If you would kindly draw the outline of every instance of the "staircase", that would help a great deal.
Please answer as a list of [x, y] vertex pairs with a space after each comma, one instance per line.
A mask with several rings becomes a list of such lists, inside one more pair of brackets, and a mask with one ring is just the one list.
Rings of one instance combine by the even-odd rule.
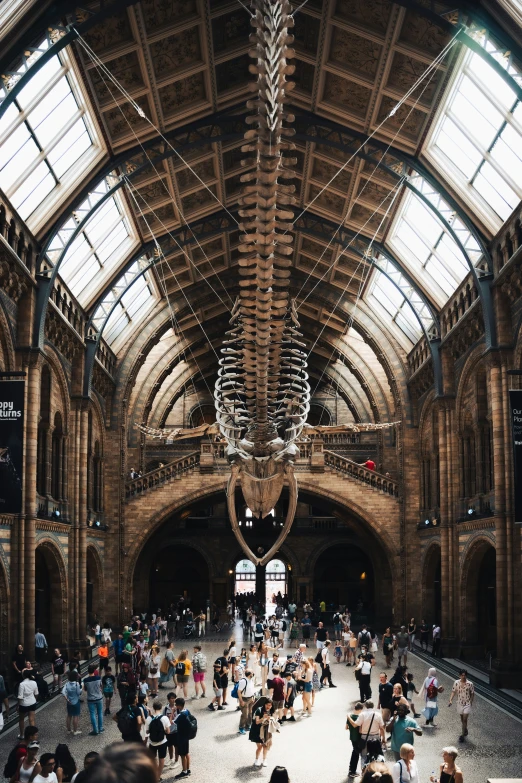
[[341, 474], [346, 478], [363, 483], [375, 490], [395, 497], [399, 497], [399, 483], [393, 480], [389, 477], [372, 470], [370, 470], [346, 457], [340, 455], [328, 450], [324, 450], [324, 466]]

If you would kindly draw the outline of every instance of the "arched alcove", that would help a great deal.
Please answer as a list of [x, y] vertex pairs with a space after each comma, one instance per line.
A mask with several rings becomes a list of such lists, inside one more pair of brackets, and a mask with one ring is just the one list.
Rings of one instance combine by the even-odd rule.
[[480, 538], [470, 548], [467, 554], [462, 571], [461, 594], [461, 605], [463, 629], [463, 640], [472, 653], [482, 656], [488, 653], [495, 655], [497, 648], [496, 606], [496, 550], [492, 543], [484, 538]]
[[314, 584], [314, 600], [323, 601], [329, 606], [348, 605], [353, 612], [361, 604], [365, 614], [373, 615], [375, 610], [375, 596], [376, 596], [374, 567], [369, 553], [360, 546], [351, 543], [333, 544], [319, 555], [316, 561], [313, 574]]
[[422, 576], [422, 618], [429, 624], [438, 623], [441, 619], [441, 549], [439, 543], [434, 543], [429, 548], [425, 558]]
[[35, 627], [40, 628], [46, 636], [49, 647], [60, 645], [66, 642], [66, 601], [67, 589], [65, 581], [65, 569], [61, 556], [55, 546], [49, 542], [44, 542], [37, 547], [35, 553]]
[[104, 605], [103, 576], [99, 556], [96, 550], [93, 546], [87, 546], [87, 619], [90, 624], [95, 620], [104, 621], [103, 613]]

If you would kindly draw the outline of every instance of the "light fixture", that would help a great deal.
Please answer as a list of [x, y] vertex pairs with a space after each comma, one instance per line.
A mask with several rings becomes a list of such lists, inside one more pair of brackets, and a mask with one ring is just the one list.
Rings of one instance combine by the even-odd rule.
[[429, 519], [425, 519], [424, 525], [425, 524], [427, 527], [430, 523]]
[[51, 516], [56, 519], [60, 518], [60, 512], [58, 509], [54, 509]]
[[233, 574], [233, 570], [229, 569], [229, 575], [232, 575]]
[[365, 580], [366, 578], [366, 572], [362, 572], [360, 576], [360, 580]]

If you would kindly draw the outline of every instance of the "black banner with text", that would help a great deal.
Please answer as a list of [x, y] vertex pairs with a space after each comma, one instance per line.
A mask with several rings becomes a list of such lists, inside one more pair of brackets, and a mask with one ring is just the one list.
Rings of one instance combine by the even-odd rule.
[[24, 396], [25, 382], [18, 380], [0, 381], [0, 513], [12, 513], [17, 514], [22, 512], [23, 441], [24, 427]]
[[522, 390], [512, 390], [509, 392], [510, 402], [510, 411], [512, 431], [513, 449], [514, 491], [514, 505], [515, 523], [522, 524]]

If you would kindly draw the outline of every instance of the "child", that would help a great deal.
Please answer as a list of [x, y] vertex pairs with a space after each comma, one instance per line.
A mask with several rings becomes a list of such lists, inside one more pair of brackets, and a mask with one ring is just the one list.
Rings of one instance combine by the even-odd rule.
[[246, 648], [241, 648], [240, 662], [244, 669], [245, 667], [246, 669], [247, 657], [247, 652]]
[[167, 716], [170, 722], [171, 726], [169, 734], [166, 735], [169, 758], [168, 764], [176, 765], [178, 761], [179, 757], [178, 751], [175, 744], [176, 734], [172, 727], [178, 713], [176, 705], [176, 697], [175, 693], [171, 692], [167, 694], [168, 703], [164, 708], [163, 715]]
[[234, 639], [230, 639], [227, 656], [228, 662], [230, 666], [232, 680], [234, 680], [236, 661], [237, 652], [236, 647], [236, 643]]
[[406, 677], [407, 681], [407, 690], [406, 697], [410, 705], [412, 713], [413, 713], [415, 718], [421, 717], [419, 713], [417, 715], [413, 700], [414, 696], [412, 695], [420, 693], [415, 686], [413, 682], [413, 673], [408, 673]]
[[207, 708], [211, 711], [215, 710], [214, 704], [217, 704], [217, 710], [225, 710], [226, 708], [222, 706], [221, 702], [223, 693], [222, 683], [221, 666], [219, 662], [214, 663], [213, 687], [214, 693], [214, 697]]
[[[283, 714], [282, 721], [287, 721], [297, 722], [294, 713], [294, 703], [297, 693], [297, 688], [294, 676], [291, 672], [287, 672], [284, 676], [285, 682], [285, 692]], [[290, 712], [290, 718], [287, 717], [288, 709]]]
[[342, 635], [344, 655], [343, 660], [344, 663], [347, 663], [348, 659], [349, 659], [350, 649], [349, 643], [351, 635], [350, 631], [347, 626], [345, 626]]
[[112, 668], [109, 666], [107, 666], [105, 675], [102, 678], [102, 686], [103, 692], [105, 699], [105, 715], [110, 715], [111, 713], [110, 708], [111, 702], [114, 692], [114, 687], [116, 679], [112, 672]]
[[349, 642], [349, 663], [346, 665], [356, 665], [357, 661], [357, 644], [358, 642], [357, 637], [354, 632], [351, 632], [351, 636]]
[[147, 696], [149, 692], [149, 688], [147, 680], [147, 677], [145, 672], [140, 673], [139, 689], [139, 693], [140, 695]]
[[342, 655], [343, 653], [342, 649], [341, 642], [340, 640], [336, 640], [336, 642], [334, 650], [334, 656], [338, 664], [339, 663], [341, 662]]

